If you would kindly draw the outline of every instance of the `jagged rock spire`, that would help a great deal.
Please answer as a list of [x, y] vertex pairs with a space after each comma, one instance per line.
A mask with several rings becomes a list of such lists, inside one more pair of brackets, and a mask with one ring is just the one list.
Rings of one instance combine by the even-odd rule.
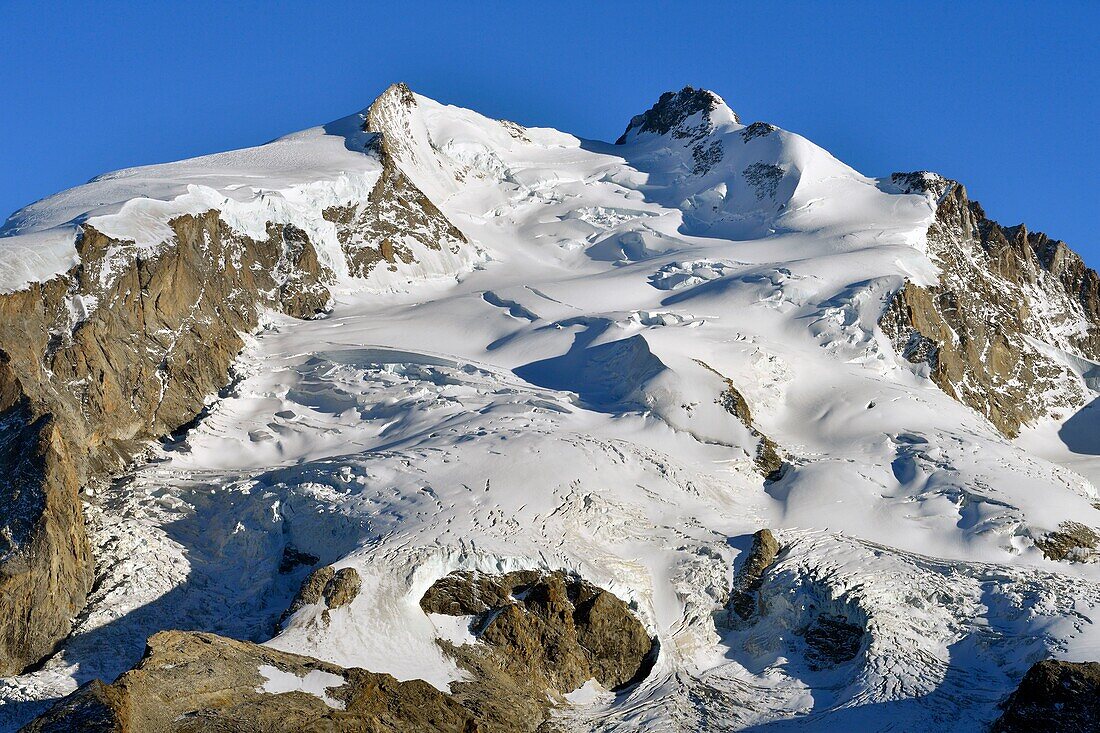
[[669, 91], [662, 94], [655, 105], [647, 111], [632, 118], [625, 131], [615, 143], [623, 144], [633, 135], [648, 132], [663, 135], [671, 132], [674, 137], [682, 137], [691, 136], [694, 131], [683, 130], [685, 121], [697, 114], [702, 113], [704, 125], [709, 129], [712, 123], [712, 117], [717, 110], [725, 110], [732, 122], [739, 123], [739, 118], [726, 104], [720, 96], [708, 90], [686, 86], [678, 92]]

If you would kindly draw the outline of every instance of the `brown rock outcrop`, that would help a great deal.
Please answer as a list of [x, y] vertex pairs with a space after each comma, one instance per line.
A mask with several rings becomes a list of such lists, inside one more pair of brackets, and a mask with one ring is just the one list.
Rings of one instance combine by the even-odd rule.
[[396, 270], [398, 262], [409, 264], [416, 260], [408, 244], [408, 239], [432, 250], [440, 250], [445, 247], [454, 253], [468, 240], [411, 181], [383, 154], [383, 171], [365, 203], [326, 208], [322, 216], [336, 224], [337, 236], [345, 254], [350, 274], [364, 278], [383, 261], [392, 270]]
[[[452, 684], [448, 695], [419, 680], [399, 682], [390, 676], [337, 665], [207, 633], [169, 631], [151, 636], [144, 660], [110, 686], [96, 680], [59, 702], [23, 729], [28, 733], [57, 733], [77, 730], [107, 733], [188, 733], [202, 731], [331, 731], [497, 733], [545, 730], [553, 701], [593, 679], [609, 689], [620, 689], [644, 677], [651, 668], [657, 645], [621, 599], [578, 578], [558, 572], [521, 571], [499, 576], [455, 572], [436, 582], [420, 600], [425, 612], [475, 617], [473, 628], [480, 642], [469, 645], [440, 644], [470, 676]], [[359, 576], [354, 570], [325, 568], [317, 569], [303, 585], [295, 604], [326, 603], [329, 608], [342, 606], [358, 590]]]
[[425, 612], [476, 616], [471, 628], [481, 643], [459, 646], [446, 642], [439, 643], [472, 678], [451, 684], [452, 694], [491, 730], [511, 731], [536, 730], [548, 716], [551, 699], [572, 691], [593, 678], [607, 689], [618, 689], [644, 678], [651, 667], [657, 644], [621, 599], [584, 581], [560, 572], [546, 573], [531, 571], [495, 576], [457, 571], [437, 581], [420, 601]]
[[295, 316], [309, 317], [328, 306], [327, 277], [306, 234], [292, 225], [269, 225], [266, 240], [255, 240], [232, 231], [216, 211], [179, 217], [169, 222], [174, 238], [153, 250], [109, 237], [85, 225], [77, 243], [81, 264], [54, 278], [0, 298], [0, 499], [0, 674], [14, 674], [48, 654], [68, 631], [90, 588], [94, 568], [82, 516], [80, 489], [121, 469], [146, 443], [189, 422], [202, 410], [206, 398], [225, 384], [231, 363], [243, 345], [242, 334], [257, 328], [261, 308], [275, 308]]
[[1100, 544], [1100, 534], [1091, 528], [1078, 522], [1070, 521], [1064, 521], [1059, 525], [1058, 529], [1036, 538], [1034, 543], [1048, 559], [1059, 561], [1069, 560], [1086, 561], [1094, 557]]
[[1021, 426], [1041, 417], [1081, 406], [1086, 394], [1073, 372], [1032, 343], [1043, 342], [1064, 351], [1093, 360], [1100, 358], [1100, 277], [1061, 241], [1050, 240], [1045, 234], [1028, 232], [1023, 225], [1006, 228], [987, 218], [979, 203], [969, 200], [963, 185], [931, 174], [895, 174], [894, 183], [906, 191], [924, 193], [936, 199], [936, 216], [927, 233], [928, 254], [940, 264], [940, 283], [927, 288], [907, 282], [887, 306], [879, 324], [907, 361], [927, 365], [931, 379], [952, 397], [982, 413], [1006, 436], [1016, 437]]
[[700, 360], [695, 360], [698, 364], [722, 379], [727, 386], [718, 396], [716, 403], [742, 423], [758, 441], [754, 457], [754, 464], [767, 481], [775, 481], [783, 476], [784, 462], [778, 446], [772, 439], [757, 428], [747, 401], [731, 380]]
[[775, 560], [780, 550], [780, 545], [770, 530], [765, 528], [753, 534], [753, 543], [735, 577], [727, 607], [728, 611], [734, 613], [742, 620], [749, 619], [757, 612], [758, 600], [758, 593], [761, 588], [764, 572]]
[[[358, 668], [344, 668], [314, 659], [210, 634], [171, 631], [152, 636], [143, 662], [109, 686], [95, 680], [66, 698], [23, 729], [27, 733], [57, 733], [76, 730], [92, 733], [195, 733], [202, 731], [265, 731], [269, 733], [309, 731], [392, 733], [474, 733], [483, 730], [470, 713], [448, 696], [421, 680], [401, 682], [389, 675], [372, 673]], [[310, 691], [302, 690], [295, 680], [308, 684]]]
[[992, 733], [1062, 733], [1070, 731], [1100, 731], [1100, 663], [1092, 662], [1078, 663], [1044, 660], [1032, 666], [1016, 690], [1003, 705], [1004, 712], [991, 729]]
[[340, 608], [349, 605], [359, 593], [362, 581], [358, 572], [353, 568], [343, 568], [335, 571], [331, 566], [325, 566], [312, 572], [302, 584], [291, 604], [283, 614], [280, 623], [302, 608], [308, 605], [324, 603], [326, 609], [323, 615], [327, 622], [328, 610]]
[[409, 265], [415, 258], [409, 244], [414, 242], [430, 250], [448, 250], [454, 254], [469, 241], [401, 169], [402, 161], [411, 164], [415, 154], [407, 142], [411, 134], [407, 115], [417, 104], [414, 94], [403, 84], [395, 84], [386, 90], [369, 108], [363, 127], [364, 131], [375, 133], [371, 147], [382, 163], [382, 173], [365, 202], [356, 202], [326, 209], [322, 216], [334, 223], [352, 275], [364, 277], [383, 261], [392, 270], [396, 270], [398, 261]]

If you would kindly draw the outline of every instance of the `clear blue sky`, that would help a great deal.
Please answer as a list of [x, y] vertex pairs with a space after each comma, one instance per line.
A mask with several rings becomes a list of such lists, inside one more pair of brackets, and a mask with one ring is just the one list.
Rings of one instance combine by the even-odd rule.
[[1100, 101], [1100, 2], [1030, 3], [859, 2], [635, 3], [320, 3], [244, 2], [56, 3], [0, 0], [0, 92], [0, 219], [26, 203], [119, 167], [171, 160], [253, 144], [359, 110], [392, 81], [404, 80], [418, 93], [524, 123], [553, 126], [586, 137], [612, 140], [663, 91], [689, 84], [714, 89], [747, 121], [762, 119], [805, 135], [866, 174], [881, 175], [900, 170], [931, 169], [964, 182], [992, 216], [1009, 225], [1021, 221], [1071, 243], [1093, 267], [1100, 265], [1100, 237], [1095, 219]]

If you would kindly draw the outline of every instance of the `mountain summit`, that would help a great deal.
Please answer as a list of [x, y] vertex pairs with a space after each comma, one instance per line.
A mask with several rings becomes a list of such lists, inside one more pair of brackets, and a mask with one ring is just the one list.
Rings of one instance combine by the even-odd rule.
[[744, 125], [716, 93], [689, 87], [665, 94], [612, 145], [442, 104], [395, 84], [362, 112], [255, 147], [110, 173], [16, 211], [0, 235], [0, 663], [0, 730], [224, 730], [597, 731], [660, 730], [1014, 730], [1043, 718], [1086, 727], [1095, 708], [1100, 619], [1100, 451], [1095, 403], [1100, 382], [1100, 278], [1062, 242], [990, 219], [961, 183], [927, 172], [865, 176], [806, 138], [762, 121]]
[[678, 92], [666, 92], [661, 95], [657, 103], [647, 111], [632, 118], [624, 133], [615, 143], [620, 145], [637, 136], [647, 133], [662, 135], [670, 134], [673, 138], [695, 138], [711, 132], [715, 126], [725, 123], [741, 123], [737, 116], [718, 95], [710, 91], [687, 86]]

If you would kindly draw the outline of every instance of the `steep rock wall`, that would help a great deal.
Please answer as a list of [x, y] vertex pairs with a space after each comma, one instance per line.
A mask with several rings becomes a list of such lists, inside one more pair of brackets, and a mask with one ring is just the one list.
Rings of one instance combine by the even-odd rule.
[[267, 240], [257, 241], [233, 232], [215, 211], [172, 219], [173, 238], [153, 254], [84, 226], [78, 245], [81, 263], [61, 276], [0, 298], [0, 508], [0, 674], [16, 673], [50, 653], [69, 630], [91, 587], [95, 570], [82, 516], [81, 490], [123, 468], [145, 443], [187, 424], [203, 408], [206, 398], [226, 383], [231, 362], [243, 345], [242, 334], [257, 328], [262, 308], [274, 308], [299, 317], [310, 317], [329, 305], [328, 273], [321, 268], [312, 244], [302, 231], [290, 225], [270, 225]]
[[[970, 200], [963, 185], [931, 174], [895, 174], [894, 183], [906, 191], [924, 193], [936, 200], [935, 218], [927, 233], [928, 255], [941, 266], [938, 285], [926, 287], [908, 281], [889, 303], [879, 323], [885, 333], [908, 362], [927, 365], [930, 378], [949, 395], [981, 413], [1006, 436], [1015, 437], [1023, 424], [1080, 407], [1087, 397], [1080, 379], [1063, 361], [1051, 355], [1059, 351], [1092, 360], [1100, 359], [1100, 277], [1062, 242], [1026, 230], [1023, 225], [1006, 228], [987, 218], [979, 203]], [[1045, 350], [1037, 341], [1054, 348]]]

